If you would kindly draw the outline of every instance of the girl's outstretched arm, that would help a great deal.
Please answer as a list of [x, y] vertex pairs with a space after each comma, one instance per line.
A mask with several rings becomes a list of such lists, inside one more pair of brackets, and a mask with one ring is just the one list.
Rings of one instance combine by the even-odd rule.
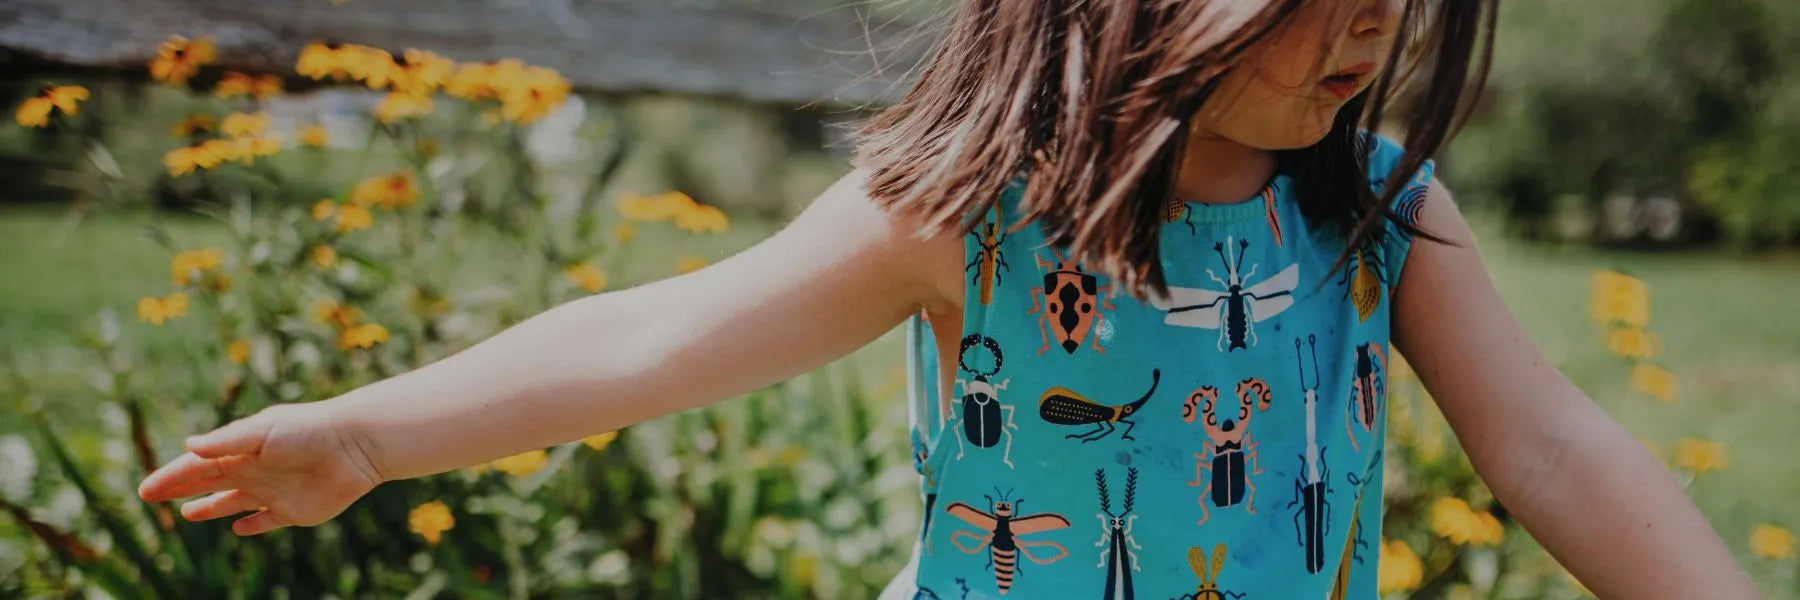
[[625, 290], [587, 297], [549, 310], [447, 359], [326, 401], [276, 406], [187, 441], [189, 452], [145, 478], [139, 494], [149, 502], [212, 493], [181, 508], [187, 519], [210, 519], [264, 509], [235, 523], [238, 534], [254, 534], [289, 525], [311, 526], [331, 518], [380, 482], [433, 474], [622, 427], [671, 412], [702, 406], [801, 374], [865, 345], [923, 307], [942, 302], [960, 280], [927, 274], [960, 260], [964, 242], [953, 233], [922, 240], [866, 198], [860, 171], [840, 180], [781, 232], [751, 249], [697, 272]]
[[1501, 300], [1483, 266], [1470, 231], [1443, 186], [1433, 180], [1419, 223], [1424, 229], [1455, 242], [1455, 246], [1419, 241], [1412, 247], [1396, 296], [1395, 338], [1460, 439], [1471, 460], [1494, 494], [1556, 559], [1602, 598], [1756, 598], [1758, 593], [1709, 524], [1670, 475], [1637, 440], [1548, 363]]

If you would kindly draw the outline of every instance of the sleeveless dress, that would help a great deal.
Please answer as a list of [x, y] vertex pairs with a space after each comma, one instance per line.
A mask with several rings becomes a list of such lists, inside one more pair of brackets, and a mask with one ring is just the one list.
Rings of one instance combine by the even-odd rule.
[[[1337, 230], [1305, 222], [1286, 175], [1277, 174], [1257, 198], [1225, 205], [1173, 202], [1162, 233], [1161, 260], [1171, 289], [1168, 298], [1145, 301], [1111, 293], [1107, 277], [1087, 270], [1049, 247], [1038, 226], [1012, 227], [1021, 190], [1010, 188], [966, 241], [967, 283], [954, 397], [938, 398], [938, 356], [928, 322], [915, 316], [908, 326], [914, 459], [921, 478], [925, 512], [913, 559], [882, 598], [961, 600], [1003, 598], [1207, 600], [1229, 598], [1375, 598], [1381, 523], [1385, 389], [1391, 298], [1412, 238], [1389, 223], [1382, 245], [1356, 253], [1342, 271], [1328, 272], [1347, 243]], [[1379, 194], [1403, 152], [1392, 141], [1365, 133], [1370, 183]], [[1433, 169], [1429, 162], [1411, 177], [1392, 209], [1403, 219], [1417, 219]]]

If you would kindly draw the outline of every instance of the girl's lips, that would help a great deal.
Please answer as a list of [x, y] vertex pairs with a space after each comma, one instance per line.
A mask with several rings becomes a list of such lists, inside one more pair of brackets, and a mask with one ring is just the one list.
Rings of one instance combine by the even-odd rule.
[[1355, 95], [1360, 88], [1363, 80], [1373, 69], [1373, 63], [1363, 62], [1351, 66], [1321, 80], [1319, 85], [1328, 92], [1340, 99], [1347, 99]]

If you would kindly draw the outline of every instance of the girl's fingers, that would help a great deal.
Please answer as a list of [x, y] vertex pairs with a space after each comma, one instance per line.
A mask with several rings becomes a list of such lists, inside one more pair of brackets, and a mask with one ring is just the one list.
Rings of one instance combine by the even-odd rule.
[[147, 502], [160, 502], [204, 492], [204, 491], [185, 492], [186, 488], [191, 488], [202, 482], [224, 478], [223, 470], [218, 460], [204, 459], [192, 453], [185, 453], [148, 475], [141, 484], [138, 491], [141, 498]]
[[264, 418], [260, 414], [233, 422], [207, 433], [189, 437], [186, 441], [187, 448], [196, 455], [203, 458], [217, 458], [233, 455], [253, 455], [259, 452], [274, 419]]
[[271, 510], [265, 509], [251, 515], [237, 520], [233, 525], [233, 531], [240, 536], [246, 536], [257, 535], [287, 526], [285, 522], [278, 517]]
[[263, 506], [241, 490], [231, 490], [213, 494], [205, 498], [188, 502], [181, 506], [181, 515], [191, 521], [201, 521], [219, 518], [260, 509]]

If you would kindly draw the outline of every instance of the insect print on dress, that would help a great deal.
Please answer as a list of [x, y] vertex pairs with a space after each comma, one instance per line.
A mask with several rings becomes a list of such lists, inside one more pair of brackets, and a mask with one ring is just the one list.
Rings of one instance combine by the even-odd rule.
[[1050, 348], [1052, 332], [1058, 345], [1067, 353], [1074, 354], [1089, 335], [1094, 335], [1092, 347], [1096, 353], [1105, 353], [1095, 332], [1104, 324], [1104, 317], [1100, 310], [1116, 310], [1105, 290], [1099, 289], [1097, 276], [1086, 271], [1077, 262], [1064, 259], [1061, 254], [1051, 249], [1053, 260], [1047, 261], [1034, 254], [1039, 269], [1049, 271], [1044, 274], [1042, 287], [1031, 288], [1032, 307], [1027, 314], [1041, 314], [1038, 319], [1043, 345], [1037, 352], [1040, 356]]
[[1166, 205], [1165, 216], [1166, 223], [1172, 224], [1178, 222], [1185, 222], [1189, 229], [1191, 236], [1198, 233], [1192, 221], [1192, 209], [1187, 202], [1175, 197], [1171, 197]]
[[[1001, 498], [997, 501], [992, 497], [984, 495], [988, 502], [988, 510], [984, 511], [963, 502], [954, 502], [945, 508], [947, 512], [976, 527], [980, 531], [958, 530], [951, 534], [951, 542], [967, 554], [976, 554], [988, 549], [988, 561], [986, 567], [993, 570], [998, 593], [1003, 596], [1008, 593], [1016, 577], [1022, 573], [1017, 558], [1021, 555], [1039, 565], [1051, 564], [1067, 556], [1068, 552], [1061, 544], [1050, 541], [1024, 541], [1024, 536], [1067, 528], [1072, 524], [1063, 516], [1051, 513], [1041, 513], [1024, 516], [1016, 516], [1023, 499], [1009, 502], [1006, 493], [1000, 493]], [[1041, 558], [1032, 552], [1033, 548], [1054, 550], [1054, 556]], [[978, 543], [972, 547], [964, 544], [962, 538], [971, 538]]]
[[1355, 253], [1353, 258], [1346, 263], [1338, 285], [1346, 288], [1346, 297], [1350, 299], [1357, 312], [1360, 322], [1364, 322], [1374, 314], [1379, 305], [1388, 279], [1386, 265], [1380, 253], [1361, 247]]
[[929, 454], [922, 435], [918, 430], [914, 429], [911, 434], [915, 470], [919, 472], [924, 480], [924, 505], [923, 521], [920, 533], [920, 542], [924, 545], [924, 549], [927, 554], [932, 553], [932, 548], [930, 534], [934, 507], [938, 494], [935, 474], [929, 462]]
[[[929, 588], [925, 587], [919, 587], [916, 592], [912, 600], [948, 600]], [[960, 599], [965, 600], [968, 598], [969, 588], [964, 578], [959, 577], [954, 580], [961, 592]]]
[[1276, 242], [1277, 247], [1283, 247], [1284, 243], [1280, 218], [1277, 209], [1275, 188], [1271, 185], [1260, 194], [1264, 205], [1267, 221], [1273, 238]]
[[1136, 597], [1132, 582], [1132, 571], [1141, 569], [1133, 549], [1142, 549], [1132, 537], [1132, 530], [1137, 516], [1133, 512], [1138, 471], [1134, 468], [1128, 468], [1122, 510], [1115, 514], [1112, 510], [1104, 470], [1096, 469], [1095, 478], [1102, 511], [1096, 515], [1101, 522], [1102, 536], [1094, 545], [1101, 548], [1098, 567], [1107, 568], [1107, 577], [1104, 600], [1130, 600]]
[[1364, 563], [1358, 549], [1368, 548], [1368, 541], [1361, 539], [1362, 529], [1360, 525], [1362, 520], [1361, 505], [1368, 488], [1367, 484], [1372, 483], [1374, 470], [1380, 465], [1381, 453], [1378, 449], [1369, 465], [1368, 470], [1359, 477], [1358, 473], [1353, 472], [1345, 474], [1347, 481], [1357, 488], [1357, 498], [1352, 510], [1352, 520], [1331, 592], [1328, 596], [1328, 600], [1343, 600], [1349, 587], [1349, 578], [1353, 562], [1359, 564]]
[[1068, 388], [1056, 386], [1046, 390], [1040, 398], [1040, 417], [1046, 422], [1057, 425], [1095, 425], [1094, 430], [1066, 435], [1065, 438], [1079, 438], [1085, 443], [1105, 438], [1116, 430], [1115, 424], [1124, 423], [1127, 429], [1120, 436], [1122, 440], [1135, 440], [1130, 434], [1137, 424], [1129, 418], [1137, 414], [1154, 393], [1160, 381], [1160, 369], [1153, 369], [1151, 385], [1146, 393], [1136, 401], [1116, 406], [1103, 405]]
[[[980, 334], [971, 334], [962, 340], [959, 356], [959, 368], [973, 376], [972, 380], [957, 379], [957, 383], [962, 388], [960, 417], [949, 419], [951, 423], [959, 420], [963, 435], [957, 437], [959, 449], [956, 459], [961, 460], [966, 452], [966, 443], [982, 448], [993, 448], [1004, 439], [1003, 462], [1010, 468], [1015, 467], [1009, 457], [1014, 434], [1018, 428], [1014, 421], [1015, 407], [1001, 404], [998, 394], [1007, 387], [1008, 379], [996, 384], [989, 379], [999, 372], [1003, 364], [1003, 354], [997, 341]], [[968, 359], [969, 350], [977, 345], [984, 346], [992, 355], [995, 364], [991, 370], [981, 371], [970, 366]]]
[[1366, 343], [1357, 346], [1355, 350], [1356, 357], [1354, 375], [1352, 380], [1350, 402], [1346, 403], [1349, 417], [1346, 421], [1346, 430], [1354, 451], [1361, 451], [1351, 424], [1360, 425], [1365, 432], [1372, 434], [1382, 410], [1385, 395], [1386, 359], [1381, 345]]
[[1006, 237], [1006, 232], [1000, 229], [998, 222], [999, 217], [997, 209], [992, 215], [991, 219], [982, 225], [982, 233], [969, 232], [980, 248], [975, 259], [969, 262], [965, 267], [965, 271], [975, 270], [974, 279], [971, 283], [979, 282], [980, 286], [978, 300], [983, 305], [991, 304], [993, 287], [1001, 282], [1001, 269], [1010, 270], [1010, 266], [1005, 262], [1001, 247]]
[[1221, 543], [1216, 546], [1214, 554], [1211, 559], [1209, 568], [1206, 554], [1200, 547], [1190, 547], [1188, 559], [1191, 569], [1199, 580], [1197, 591], [1180, 596], [1174, 600], [1212, 600], [1241, 599], [1246, 596], [1241, 593], [1221, 591], [1217, 577], [1225, 563], [1226, 555], [1226, 544]]
[[1242, 271], [1244, 253], [1250, 245], [1248, 241], [1228, 237], [1224, 243], [1215, 243], [1214, 248], [1227, 272], [1227, 277], [1221, 278], [1211, 269], [1206, 270], [1207, 274], [1221, 289], [1169, 287], [1169, 297], [1152, 296], [1151, 303], [1156, 309], [1169, 312], [1164, 322], [1171, 325], [1219, 330], [1218, 350], [1223, 352], [1253, 347], [1258, 343], [1254, 324], [1276, 316], [1293, 304], [1293, 291], [1299, 282], [1299, 264], [1293, 264], [1255, 285], [1248, 284], [1255, 276], [1259, 265], [1252, 264], [1248, 271]]
[[1262, 379], [1253, 377], [1240, 382], [1236, 390], [1237, 400], [1235, 409], [1230, 409], [1221, 417], [1217, 409], [1217, 390], [1211, 386], [1203, 386], [1190, 395], [1184, 407], [1184, 419], [1191, 423], [1195, 404], [1203, 418], [1203, 428], [1208, 438], [1207, 452], [1195, 454], [1196, 478], [1188, 483], [1191, 487], [1205, 486], [1201, 491], [1197, 502], [1203, 511], [1198, 523], [1203, 526], [1210, 517], [1208, 502], [1223, 509], [1242, 503], [1247, 513], [1255, 515], [1253, 506], [1256, 490], [1248, 476], [1263, 473], [1258, 461], [1257, 444], [1249, 435], [1250, 420], [1255, 411], [1264, 410], [1269, 406], [1270, 388]]
[[1307, 344], [1311, 346], [1314, 378], [1311, 385], [1306, 384], [1304, 361], [1300, 351], [1301, 343], [1296, 337], [1295, 348], [1306, 413], [1306, 448], [1301, 456], [1302, 476], [1295, 480], [1294, 499], [1286, 506], [1293, 510], [1298, 542], [1303, 548], [1307, 573], [1318, 573], [1324, 568], [1324, 538], [1329, 532], [1329, 468], [1324, 462], [1324, 449], [1317, 442], [1317, 423], [1316, 412], [1318, 401], [1317, 389], [1320, 385], [1320, 375], [1316, 354], [1316, 336], [1308, 335]]

